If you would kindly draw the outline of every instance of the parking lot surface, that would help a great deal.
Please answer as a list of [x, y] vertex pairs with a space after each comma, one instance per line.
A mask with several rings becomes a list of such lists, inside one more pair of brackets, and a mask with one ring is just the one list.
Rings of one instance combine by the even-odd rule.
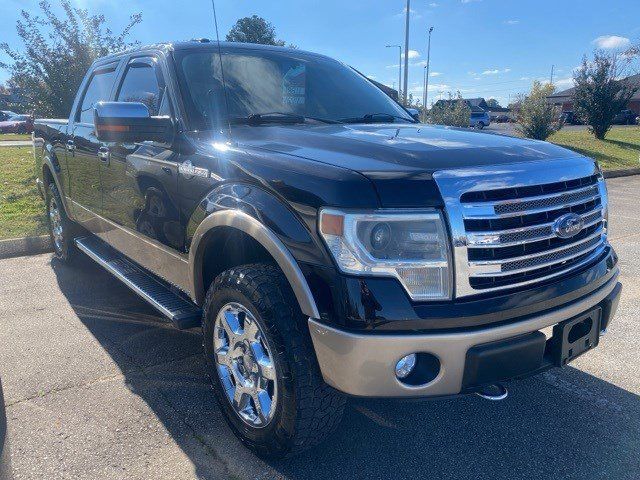
[[210, 392], [203, 365], [199, 331], [176, 331], [128, 289], [85, 257], [69, 268], [46, 255], [0, 260], [0, 375], [4, 389], [13, 469], [16, 479], [96, 478], [105, 479], [277, 478], [298, 479], [343, 478], [538, 479], [638, 479], [640, 475], [640, 267], [640, 176], [609, 180], [611, 240], [619, 253], [624, 288], [618, 314], [599, 347], [564, 369], [510, 384], [510, 396], [503, 402], [489, 402], [472, 395], [456, 399], [407, 402], [351, 399], [339, 432], [318, 448], [288, 461], [263, 462], [241, 446], [226, 425]]

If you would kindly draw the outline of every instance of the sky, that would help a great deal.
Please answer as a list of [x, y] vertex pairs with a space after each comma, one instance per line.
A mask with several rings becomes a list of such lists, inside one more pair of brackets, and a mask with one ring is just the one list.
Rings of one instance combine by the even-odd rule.
[[[640, 44], [640, 0], [434, 0], [411, 0], [409, 91], [421, 99], [424, 71], [427, 55], [427, 30], [433, 25], [429, 87], [429, 104], [451, 91], [460, 91], [464, 97], [496, 98], [504, 106], [519, 93], [526, 92], [534, 79], [548, 81], [554, 65], [554, 83], [559, 90], [570, 87], [573, 69], [580, 64], [582, 57], [597, 48], [612, 50], [623, 48], [631, 42]], [[215, 0], [221, 40], [238, 18], [254, 14], [260, 15], [274, 24], [278, 37], [305, 50], [322, 53], [341, 60], [380, 82], [398, 87], [398, 50], [384, 45], [404, 45], [404, 33], [406, 0]], [[132, 30], [131, 39], [144, 43], [205, 37], [215, 39], [211, 0], [192, 0], [181, 2], [173, 0], [72, 0], [74, 4], [104, 15], [115, 32], [124, 26], [132, 13], [142, 12], [143, 22]], [[14, 28], [21, 9], [37, 13], [37, 0], [1, 0], [0, 5], [0, 43], [5, 42], [18, 49], [24, 48]], [[0, 70], [0, 83], [8, 78], [7, 72]]]

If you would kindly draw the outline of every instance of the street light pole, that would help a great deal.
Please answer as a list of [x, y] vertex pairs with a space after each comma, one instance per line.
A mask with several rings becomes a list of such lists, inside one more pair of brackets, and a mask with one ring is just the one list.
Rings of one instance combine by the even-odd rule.
[[428, 32], [428, 48], [427, 57], [426, 72], [424, 86], [424, 92], [423, 113], [424, 111], [423, 117], [423, 121], [426, 121], [426, 114], [428, 95], [429, 70], [430, 68], [430, 51], [431, 35], [434, 28], [435, 27], [431, 26]]
[[386, 45], [386, 48], [398, 48], [399, 50], [399, 62], [398, 69], [399, 67], [398, 87], [398, 100], [401, 101], [400, 92], [401, 87], [402, 83], [402, 46], [398, 45]]
[[404, 79], [403, 94], [404, 104], [406, 107], [408, 97], [407, 93], [408, 89], [408, 82], [409, 48], [409, 35], [410, 13], [410, 0], [407, 0], [406, 5], [405, 37], [405, 47], [404, 70]]

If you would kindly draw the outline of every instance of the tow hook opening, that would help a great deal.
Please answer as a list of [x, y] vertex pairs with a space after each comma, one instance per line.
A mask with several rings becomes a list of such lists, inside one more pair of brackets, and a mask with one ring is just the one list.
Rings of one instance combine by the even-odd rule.
[[500, 401], [506, 399], [508, 395], [508, 390], [503, 384], [499, 383], [488, 385], [482, 387], [475, 393], [482, 398], [492, 401]]

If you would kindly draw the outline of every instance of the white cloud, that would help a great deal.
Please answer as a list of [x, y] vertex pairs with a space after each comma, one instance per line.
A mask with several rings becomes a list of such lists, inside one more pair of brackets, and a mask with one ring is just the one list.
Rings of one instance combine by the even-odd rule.
[[624, 48], [629, 46], [631, 42], [628, 38], [616, 35], [607, 35], [605, 36], [601, 36], [593, 40], [592, 43], [596, 45], [597, 48], [604, 49], [619, 49]]
[[511, 70], [511, 68], [506, 68], [502, 69], [489, 69], [485, 70], [480, 74], [483, 75], [496, 75], [502, 73], [509, 73]]
[[514, 19], [508, 19], [510, 20], [505, 20], [503, 23], [507, 25], [515, 25], [520, 23], [520, 20]]
[[378, 78], [374, 75], [369, 74], [365, 76], [368, 77], [370, 79], [376, 80], [374, 79]]
[[429, 7], [430, 7], [434, 8], [439, 6], [439, 4], [435, 2], [431, 2], [430, 4], [429, 2]]
[[[411, 50], [408, 51], [408, 58], [410, 59], [414, 59], [420, 57], [420, 53], [418, 51], [409, 49]], [[402, 57], [404, 60], [404, 53], [402, 53]]]
[[[422, 15], [417, 12], [413, 9], [409, 10], [411, 20], [412, 19], [418, 19], [422, 18]], [[394, 16], [404, 18], [406, 15], [407, 10], [405, 6], [400, 13], [398, 13]]]
[[519, 80], [524, 81], [530, 80], [530, 77], [524, 76], [522, 78], [521, 76]]
[[466, 4], [474, 2], [479, 2], [483, 0], [461, 0], [461, 3]]
[[433, 71], [435, 72], [430, 72], [429, 76], [431, 77], [435, 77], [443, 75], [442, 74], [442, 72]]

